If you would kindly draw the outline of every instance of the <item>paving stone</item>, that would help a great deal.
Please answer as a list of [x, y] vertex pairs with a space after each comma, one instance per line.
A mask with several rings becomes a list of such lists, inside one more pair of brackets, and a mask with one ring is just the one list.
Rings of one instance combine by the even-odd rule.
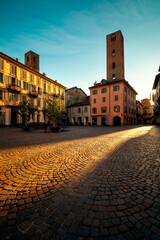
[[77, 233], [82, 236], [86, 236], [85, 237], [89, 236], [89, 228], [85, 226], [79, 226], [78, 231]]
[[155, 239], [159, 239], [159, 224], [160, 196], [158, 183], [160, 174], [159, 165], [159, 141], [160, 129], [155, 126], [142, 126], [137, 128], [137, 126], [124, 126], [115, 128], [111, 127], [70, 127], [67, 132], [61, 132], [56, 135], [48, 133], [26, 133], [24, 138], [24, 133], [17, 128], [0, 128], [0, 147], [1, 151], [0, 156], [1, 165], [0, 184], [0, 231], [3, 232], [3, 237], [10, 240], [15, 239], [47, 239], [54, 239], [58, 240], [67, 239], [90, 239], [119, 239], [123, 240], [142, 239], [146, 240]]

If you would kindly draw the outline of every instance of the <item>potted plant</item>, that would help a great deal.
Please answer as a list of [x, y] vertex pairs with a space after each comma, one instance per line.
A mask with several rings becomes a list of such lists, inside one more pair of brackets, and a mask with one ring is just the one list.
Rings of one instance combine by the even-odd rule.
[[47, 103], [46, 113], [49, 120], [52, 124], [52, 126], [50, 126], [50, 130], [53, 132], [57, 132], [61, 129], [60, 128], [58, 125], [58, 120], [59, 120], [61, 116], [64, 111], [64, 106], [60, 98], [58, 97], [59, 98], [55, 98], [52, 100], [48, 100]]
[[18, 114], [22, 117], [22, 121], [24, 124], [25, 125], [21, 128], [25, 131], [29, 131], [30, 129], [29, 125], [28, 127], [27, 125], [29, 121], [31, 116], [34, 112], [35, 111], [31, 102], [28, 100], [29, 101], [24, 101], [19, 103], [18, 108]]

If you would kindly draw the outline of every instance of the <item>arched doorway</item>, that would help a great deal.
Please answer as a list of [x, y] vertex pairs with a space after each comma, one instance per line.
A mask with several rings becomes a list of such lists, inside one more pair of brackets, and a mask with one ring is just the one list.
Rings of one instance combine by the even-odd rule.
[[113, 118], [113, 122], [114, 126], [120, 126], [121, 124], [121, 118], [117, 116]]

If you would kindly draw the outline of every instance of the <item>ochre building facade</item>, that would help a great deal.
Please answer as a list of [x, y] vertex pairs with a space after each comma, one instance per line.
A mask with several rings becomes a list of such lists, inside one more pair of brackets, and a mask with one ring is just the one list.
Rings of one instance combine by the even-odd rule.
[[20, 63], [17, 58], [16, 60], [0, 52], [0, 125], [15, 125], [23, 122], [21, 118], [18, 114], [17, 111], [18, 104], [26, 100], [30, 100], [35, 110], [31, 120], [33, 122], [45, 122], [45, 112], [47, 100], [59, 96], [65, 105], [65, 91], [66, 87], [53, 80], [49, 78], [44, 74], [39, 74], [39, 55], [31, 51], [27, 52], [25, 55], [25, 64]]

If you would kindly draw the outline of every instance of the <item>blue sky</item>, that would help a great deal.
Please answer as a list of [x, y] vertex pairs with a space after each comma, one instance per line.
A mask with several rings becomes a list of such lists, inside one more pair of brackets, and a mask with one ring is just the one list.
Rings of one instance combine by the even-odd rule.
[[99, 82], [102, 78], [106, 78], [106, 35], [121, 29], [124, 38], [125, 68], [125, 78], [138, 93], [137, 99], [148, 98], [153, 85], [155, 76], [158, 72], [158, 68], [160, 64], [160, 47], [159, 43], [160, 39], [160, 13], [159, 15], [160, 4], [160, 0], [77, 0], [19, 0], [9, 1], [0, 0], [0, 6], [1, 12], [0, 16], [1, 24], [0, 51], [8, 55], [13, 58], [18, 58], [20, 62], [24, 63], [24, 53], [30, 50], [34, 51], [40, 55], [40, 73], [46, 72], [47, 76], [59, 82], [68, 88], [75, 86], [82, 88], [89, 96], [89, 87], [93, 85], [95, 81]]

